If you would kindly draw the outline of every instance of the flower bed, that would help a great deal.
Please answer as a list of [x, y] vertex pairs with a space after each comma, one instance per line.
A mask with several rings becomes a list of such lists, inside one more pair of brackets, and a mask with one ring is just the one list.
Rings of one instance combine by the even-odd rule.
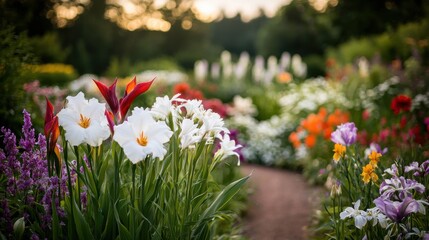
[[29, 112], [24, 111], [24, 123], [22, 136], [17, 146], [15, 135], [9, 130], [2, 128], [4, 146], [0, 150], [1, 211], [0, 228], [2, 237], [13, 239], [67, 238], [76, 239], [152, 239], [211, 239], [216, 236], [226, 237], [233, 233], [232, 222], [236, 215], [229, 202], [245, 183], [248, 177], [232, 179], [228, 176], [222, 177], [218, 170], [233, 171], [236, 162], [228, 163], [229, 156], [238, 156], [235, 150], [241, 147], [229, 138], [229, 132], [220, 116], [212, 111], [204, 109], [201, 101], [180, 99], [177, 95], [173, 97], [157, 97], [152, 107], [135, 107], [128, 117], [127, 112], [135, 98], [149, 89], [152, 82], [137, 83], [135, 78], [126, 87], [124, 96], [120, 99], [116, 96], [116, 82], [109, 87], [95, 81], [109, 107], [94, 98], [88, 100], [81, 91], [75, 96], [68, 96], [65, 108], [55, 115], [53, 105], [47, 102], [44, 130], [36, 139]]

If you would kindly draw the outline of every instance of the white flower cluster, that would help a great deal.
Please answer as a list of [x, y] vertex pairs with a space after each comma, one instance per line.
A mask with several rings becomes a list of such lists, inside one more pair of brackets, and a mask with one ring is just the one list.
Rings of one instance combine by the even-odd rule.
[[[220, 115], [210, 110], [204, 110], [201, 100], [183, 100], [177, 95], [171, 98], [166, 97], [157, 97], [153, 107], [145, 109], [140, 107], [134, 108], [131, 115], [122, 123], [113, 127], [113, 138], [123, 149], [125, 154], [132, 163], [137, 163], [149, 156], [156, 158], [163, 159], [167, 152], [166, 144], [170, 141], [172, 135], [177, 131], [179, 145], [182, 150], [193, 148], [198, 144], [213, 144], [215, 138], [220, 139], [220, 149], [215, 153], [215, 157], [221, 160], [233, 155], [239, 157], [235, 150], [241, 146], [236, 144], [229, 136], [229, 130], [224, 126], [224, 122]], [[99, 146], [112, 134], [105, 113], [105, 104], [95, 99], [86, 100], [82, 92], [73, 97], [67, 97], [67, 107], [58, 112], [59, 124], [64, 128], [66, 140], [74, 147], [84, 143], [94, 146]]]
[[245, 145], [242, 151], [245, 159], [251, 162], [260, 161], [267, 165], [272, 165], [291, 157], [292, 149], [285, 147], [283, 142], [286, 138], [284, 135], [288, 129], [288, 124], [284, 122], [277, 116], [275, 116], [268, 120], [259, 122], [250, 115], [243, 115], [239, 114], [233, 116], [227, 121], [227, 125], [231, 128], [240, 130], [240, 139]]
[[377, 106], [375, 102], [383, 97], [387, 94], [389, 94], [393, 95], [395, 92], [396, 87], [399, 83], [399, 77], [395, 76], [382, 83], [371, 89], [361, 89], [359, 92], [359, 96], [354, 103], [355, 107], [362, 107], [365, 109], [370, 110], [368, 111], [373, 112], [375, 111]]
[[255, 158], [260, 161], [267, 165], [273, 165], [280, 162], [290, 158], [292, 153], [292, 149], [285, 147], [280, 136], [284, 132], [273, 130], [274, 128], [269, 121], [256, 125], [251, 131], [248, 141], [245, 142], [246, 146], [243, 150], [244, 157], [250, 161]]
[[429, 108], [429, 92], [424, 93], [426, 94], [420, 94], [416, 95], [412, 101], [412, 110], [414, 110], [422, 108]]
[[233, 116], [247, 116], [245, 115], [251, 116], [256, 115], [257, 111], [256, 107], [254, 106], [251, 98], [244, 98], [238, 95], [234, 97], [233, 101], [232, 106], [227, 107], [227, 111], [228, 115]]
[[288, 90], [283, 93], [279, 99], [279, 103], [282, 107], [282, 118], [294, 120], [298, 116], [305, 117], [308, 113], [316, 111], [322, 106], [334, 107], [339, 106], [348, 108], [351, 107], [351, 103], [343, 94], [340, 84], [335, 82], [329, 82], [322, 78], [316, 78], [307, 80], [301, 84], [290, 84]]

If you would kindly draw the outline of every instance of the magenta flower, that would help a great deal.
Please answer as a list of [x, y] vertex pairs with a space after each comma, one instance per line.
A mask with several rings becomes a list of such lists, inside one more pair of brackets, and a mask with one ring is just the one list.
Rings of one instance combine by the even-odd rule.
[[374, 202], [381, 212], [391, 219], [393, 221], [399, 223], [409, 215], [412, 213], [414, 213], [418, 212], [419, 208], [419, 204], [417, 201], [410, 197], [406, 197], [403, 201], [391, 201], [382, 197], [380, 197], [376, 199], [375, 198]]
[[338, 126], [336, 131], [334, 131], [331, 135], [331, 140], [335, 143], [340, 144], [344, 146], [349, 146], [354, 143], [356, 142], [357, 134], [357, 128], [356, 128], [354, 123], [352, 122], [347, 122], [349, 123], [345, 123]]

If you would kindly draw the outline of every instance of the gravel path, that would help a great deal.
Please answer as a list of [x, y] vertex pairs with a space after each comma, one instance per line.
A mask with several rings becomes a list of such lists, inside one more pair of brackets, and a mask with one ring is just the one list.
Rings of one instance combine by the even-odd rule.
[[244, 235], [252, 240], [289, 240], [307, 239], [306, 229], [310, 222], [310, 217], [318, 203], [318, 197], [321, 189], [310, 187], [299, 173], [253, 165], [245, 165], [241, 167], [244, 174], [249, 174], [253, 172], [249, 182], [252, 193], [249, 200], [250, 204], [248, 211], [244, 219]]

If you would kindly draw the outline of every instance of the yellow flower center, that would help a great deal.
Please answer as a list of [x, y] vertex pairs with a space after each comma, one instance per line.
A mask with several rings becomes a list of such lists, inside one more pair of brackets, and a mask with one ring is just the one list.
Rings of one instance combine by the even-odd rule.
[[86, 128], [85, 129], [89, 127], [91, 121], [90, 118], [88, 118], [84, 116], [81, 113], [80, 115], [80, 119], [79, 124], [82, 128]]
[[148, 142], [148, 140], [146, 136], [144, 135], [143, 130], [140, 134], [140, 135], [137, 139], [137, 143], [142, 146], [147, 146]]

